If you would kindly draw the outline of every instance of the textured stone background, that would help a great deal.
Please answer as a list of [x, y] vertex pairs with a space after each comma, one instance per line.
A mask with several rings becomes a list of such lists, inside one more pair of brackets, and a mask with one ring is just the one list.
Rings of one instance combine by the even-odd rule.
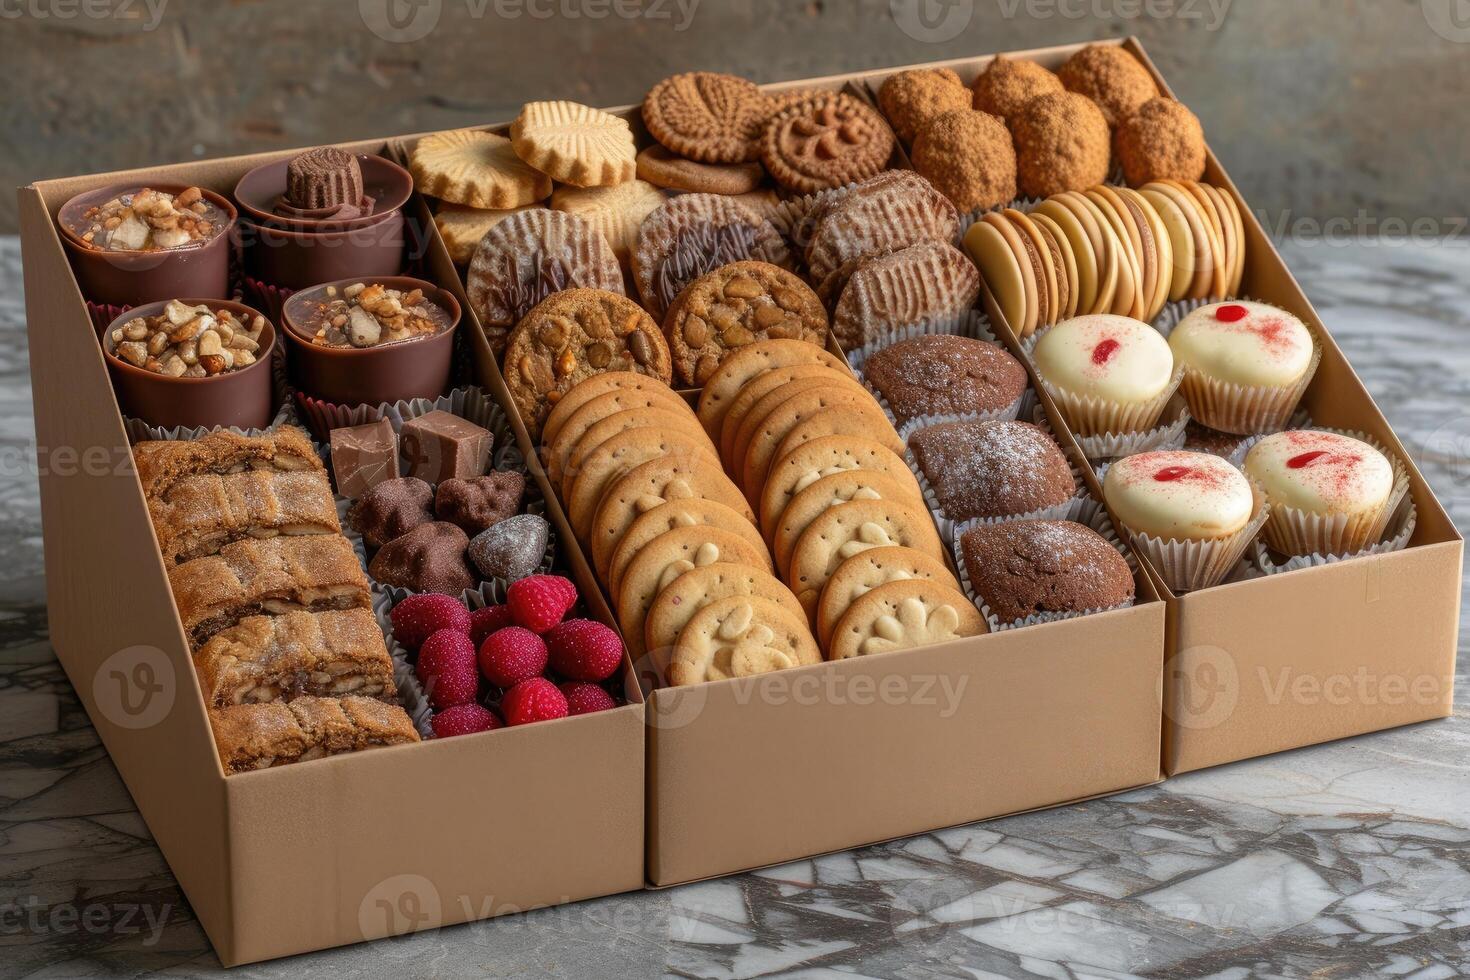
[[[768, 81], [1133, 33], [1141, 36], [1180, 96], [1200, 115], [1213, 145], [1257, 209], [1281, 232], [1311, 232], [1319, 221], [1338, 220], [1328, 231], [1397, 232], [1386, 220], [1419, 221], [1419, 232], [1455, 232], [1470, 200], [1463, 168], [1470, 155], [1470, 0], [892, 0], [344, 0], [0, 0], [0, 59], [9, 80], [0, 105], [3, 181], [14, 186], [51, 176], [508, 119], [527, 98], [564, 97], [601, 105], [634, 102], [665, 73], [697, 67], [730, 71]], [[394, 41], [382, 12], [392, 5], [409, 34], [435, 24], [419, 41]], [[15, 229], [14, 199], [0, 196], [0, 232]]]

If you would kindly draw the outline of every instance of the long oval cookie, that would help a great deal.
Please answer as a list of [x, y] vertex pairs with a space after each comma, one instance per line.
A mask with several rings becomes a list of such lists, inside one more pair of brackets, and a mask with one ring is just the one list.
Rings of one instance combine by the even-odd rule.
[[712, 437], [718, 433], [730, 403], [750, 380], [767, 371], [797, 364], [824, 364], [837, 371], [844, 372], [848, 369], [842, 360], [824, 349], [803, 341], [780, 339], [771, 339], [750, 344], [729, 354], [706, 381], [697, 406], [697, 416]]
[[677, 686], [748, 676], [821, 662], [821, 654], [805, 623], [774, 601], [754, 596], [731, 596], [707, 604], [693, 617], [680, 634], [672, 655], [668, 673], [670, 684]]
[[772, 546], [776, 567], [786, 574], [789, 568], [791, 557], [802, 534], [821, 513], [832, 507], [858, 500], [889, 500], [904, 504], [918, 511], [925, 511], [923, 497], [914, 495], [913, 488], [874, 471], [852, 470], [823, 477], [794, 496], [786, 507], [773, 535]]
[[594, 564], [614, 595], [618, 594], [624, 572], [634, 556], [655, 537], [676, 527], [698, 525], [714, 526], [729, 530], [743, 537], [755, 548], [765, 552], [765, 544], [758, 531], [739, 513], [717, 501], [699, 497], [664, 501], [637, 516], [618, 536], [618, 528], [600, 522], [594, 527], [593, 538], [613, 542], [610, 554], [605, 548], [599, 553], [604, 556], [600, 562], [594, 555]]
[[947, 585], [925, 580], [905, 580], [880, 585], [855, 600], [835, 626], [829, 646], [829, 659], [844, 659], [849, 657], [891, 652], [988, 633], [988, 626], [979, 611], [961, 592]]
[[880, 585], [895, 581], [922, 579], [959, 589], [956, 579], [945, 563], [915, 549], [899, 546], [869, 549], [844, 561], [831, 576], [822, 591], [817, 608], [817, 636], [824, 650], [828, 648], [834, 627], [853, 601]]
[[915, 548], [939, 560], [944, 559], [944, 549], [930, 515], [898, 502], [886, 500], [861, 500], [830, 507], [817, 516], [798, 540], [792, 555], [787, 581], [810, 616], [814, 616], [820, 592], [842, 561], [870, 548], [898, 545]]
[[900, 456], [881, 441], [854, 435], [829, 435], [812, 439], [778, 458], [769, 470], [760, 505], [760, 524], [768, 540], [772, 540], [786, 507], [794, 496], [824, 477], [850, 470], [871, 470], [882, 474], [907, 487], [921, 500], [922, 495], [912, 471]]
[[647, 612], [644, 629], [645, 650], [661, 675], [665, 672], [675, 643], [691, 619], [703, 608], [713, 602], [733, 596], [753, 596], [775, 602], [799, 621], [804, 618], [804, 612], [788, 588], [771, 574], [746, 566], [725, 561], [688, 570], [661, 592]]

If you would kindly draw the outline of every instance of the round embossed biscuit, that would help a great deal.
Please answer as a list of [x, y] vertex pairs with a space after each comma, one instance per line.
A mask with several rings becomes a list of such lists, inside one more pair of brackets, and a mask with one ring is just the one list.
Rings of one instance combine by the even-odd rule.
[[915, 548], [939, 560], [944, 560], [944, 549], [929, 513], [892, 500], [860, 500], [829, 507], [815, 518], [798, 540], [792, 554], [787, 580], [803, 606], [813, 618], [821, 590], [841, 562], [870, 548], [898, 545]]
[[884, 169], [895, 145], [894, 134], [879, 112], [855, 97], [839, 92], [824, 92], [786, 107], [771, 119], [762, 136], [761, 160], [779, 184], [802, 194], [838, 187], [873, 175]]
[[[771, 392], [791, 384], [798, 385], [788, 391], [788, 395], [809, 387], [837, 387], [848, 383], [861, 387], [849, 371], [833, 371], [826, 364], [798, 364], [788, 367], [771, 370], [752, 378], [732, 401], [721, 423], [719, 445], [722, 456], [733, 469], [740, 463], [740, 457], [736, 455], [739, 435], [756, 408]], [[767, 402], [760, 407], [762, 412], [768, 411], [773, 402]]]
[[785, 508], [773, 534], [772, 545], [776, 567], [786, 575], [793, 554], [801, 535], [820, 514], [831, 507], [858, 500], [888, 500], [904, 504], [918, 511], [924, 511], [924, 502], [921, 496], [915, 494], [910, 484], [900, 483], [876, 471], [848, 470], [823, 477], [795, 495]]
[[756, 191], [765, 179], [765, 170], [758, 161], [728, 164], [713, 164], [680, 157], [661, 145], [655, 144], [640, 151], [637, 156], [637, 174], [640, 179], [661, 188], [689, 193], [712, 193], [730, 195], [741, 195]]
[[542, 457], [550, 479], [558, 484], [567, 461], [591, 428], [609, 417], [629, 411], [656, 412], [679, 420], [680, 428], [697, 422], [679, 396], [660, 382], [663, 392], [628, 389], [610, 390], [583, 404], [569, 417], [563, 418], [563, 424], [553, 436], [548, 436], [549, 426], [542, 429]]
[[876, 587], [890, 582], [917, 579], [932, 581], [959, 590], [958, 583], [946, 564], [914, 549], [902, 547], [869, 549], [844, 561], [833, 574], [822, 591], [817, 607], [817, 634], [823, 649], [827, 649], [834, 627], [853, 601]]
[[663, 321], [678, 378], [683, 385], [702, 386], [730, 352], [760, 340], [772, 338], [806, 341], [821, 346], [827, 341], [827, 313], [816, 295], [797, 275], [768, 262], [746, 261], [730, 263], [704, 275], [683, 289], [668, 310]]
[[604, 567], [610, 560], [612, 550], [637, 517], [670, 500], [707, 499], [722, 504], [753, 525], [754, 517], [743, 497], [718, 464], [712, 463], [702, 455], [652, 459], [634, 468], [612, 482], [598, 506], [594, 519], [590, 546], [595, 567]]
[[705, 382], [697, 407], [697, 416], [712, 437], [720, 432], [722, 423], [732, 401], [753, 378], [768, 371], [800, 364], [823, 364], [839, 372], [849, 370], [842, 360], [824, 349], [802, 341], [786, 340], [767, 340], [756, 342], [729, 353], [716, 370]]
[[553, 403], [552, 392], [564, 393], [589, 376], [607, 370], [642, 372], [668, 383], [673, 375], [667, 342], [651, 317], [628, 297], [603, 290], [578, 288], [554, 293], [531, 309], [511, 333], [506, 349], [503, 372], [509, 393], [533, 437], [537, 437]]
[[885, 416], [880, 423], [867, 414], [849, 412], [838, 409], [827, 409], [816, 413], [800, 422], [789, 431], [771, 457], [778, 460], [786, 456], [805, 443], [815, 439], [833, 435], [854, 436], [879, 441], [894, 453], [900, 455], [904, 452], [904, 443]]
[[[689, 407], [670, 387], [659, 379], [635, 372], [619, 371], [608, 371], [585, 378], [558, 398], [545, 421], [541, 435], [543, 445], [549, 445], [559, 434], [561, 429], [579, 409], [603, 395], [624, 390], [640, 392], [667, 402], [670, 408]], [[619, 407], [605, 409], [598, 418], [623, 408]]]
[[743, 486], [749, 498], [758, 502], [770, 464], [776, 459], [775, 452], [788, 433], [806, 420], [827, 411], [839, 411], [866, 419], [876, 428], [890, 425], [875, 399], [867, 391], [855, 392], [843, 386], [802, 390], [775, 406], [753, 425], [748, 438], [741, 444], [744, 448], [741, 454]]
[[731, 596], [709, 603], [696, 613], [680, 634], [673, 651], [668, 672], [670, 685], [679, 686], [753, 675], [821, 662], [821, 654], [805, 623], [776, 602], [755, 596]]
[[755, 548], [734, 532], [708, 525], [680, 526], [665, 532], [647, 543], [628, 564], [617, 596], [616, 609], [625, 638], [635, 658], [643, 653], [644, 622], [648, 610], [658, 595], [680, 575], [689, 570], [722, 561], [770, 571], [769, 557], [764, 550]]
[[755, 527], [738, 512], [717, 501], [696, 497], [667, 500], [642, 513], [638, 513], [630, 525], [622, 529], [601, 525], [594, 526], [593, 540], [611, 543], [611, 551], [604, 549], [599, 552], [601, 561], [594, 554], [594, 564], [611, 589], [611, 594], [617, 595], [627, 565], [642, 547], [658, 535], [680, 526], [707, 525], [719, 527], [737, 533], [763, 553], [767, 548]]
[[831, 435], [816, 438], [779, 457], [769, 470], [760, 505], [760, 524], [768, 541], [773, 539], [788, 503], [798, 494], [824, 477], [851, 470], [862, 470], [876, 472], [909, 489], [913, 496], [923, 500], [917, 480], [902, 457], [880, 441], [859, 436]]
[[804, 619], [804, 613], [789, 589], [772, 575], [750, 567], [726, 562], [718, 562], [685, 572], [659, 594], [648, 611], [644, 627], [645, 649], [661, 674], [667, 670], [668, 660], [680, 634], [698, 611], [713, 602], [734, 596], [753, 596], [776, 603], [799, 622]]
[[649, 91], [642, 104], [642, 116], [649, 133], [662, 145], [684, 157], [709, 163], [739, 163], [758, 159], [760, 135], [773, 109], [773, 103], [754, 83], [734, 75], [696, 71], [673, 75], [660, 81]]
[[829, 658], [834, 660], [913, 648], [988, 633], [988, 626], [977, 608], [958, 589], [933, 581], [912, 579], [881, 584], [854, 600], [834, 628], [828, 648]]
[[569, 468], [564, 480], [570, 477], [568, 488], [563, 494], [569, 520], [578, 538], [585, 541], [592, 528], [596, 512], [606, 492], [620, 476], [629, 472], [642, 463], [666, 457], [688, 462], [698, 461], [707, 466], [714, 466], [718, 463], [708, 455], [705, 447], [691, 435], [681, 432], [643, 428], [625, 431], [609, 439], [587, 456], [574, 473]]
[[[564, 493], [569, 492], [571, 485], [586, 459], [601, 445], [620, 433], [634, 429], [651, 429], [688, 434], [692, 439], [694, 444], [707, 449], [712, 462], [719, 466], [719, 458], [708, 438], [694, 420], [686, 415], [653, 407], [635, 407], [600, 420], [590, 427], [561, 460], [562, 471], [559, 481]], [[553, 479], [550, 465], [558, 461], [552, 458], [548, 463], [548, 477]]]

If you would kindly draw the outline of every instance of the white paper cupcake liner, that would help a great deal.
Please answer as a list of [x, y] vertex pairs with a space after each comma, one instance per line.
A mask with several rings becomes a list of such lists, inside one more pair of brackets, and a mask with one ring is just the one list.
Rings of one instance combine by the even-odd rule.
[[1295, 555], [1278, 563], [1266, 543], [1259, 539], [1253, 544], [1254, 562], [1261, 574], [1268, 575], [1345, 561], [1366, 556], [1392, 553], [1405, 549], [1417, 526], [1417, 510], [1410, 496], [1406, 495], [1401, 498], [1379, 540], [1360, 550], [1346, 554], [1318, 553]]
[[[1139, 432], [1109, 433], [1087, 436], [1073, 434], [1084, 454], [1094, 466], [1103, 466], [1111, 460], [1148, 451], [1180, 449], [1184, 443], [1186, 430], [1190, 419], [1185, 401], [1177, 393], [1166, 405], [1158, 424], [1153, 428]], [[1039, 419], [1044, 418], [1044, 410], [1038, 404], [1034, 415]]]
[[1254, 504], [1253, 516], [1241, 530], [1225, 538], [1205, 540], [1164, 538], [1122, 527], [1134, 549], [1156, 569], [1165, 583], [1176, 595], [1218, 585], [1235, 569], [1269, 516], [1270, 506], [1260, 488], [1254, 481], [1250, 481]]
[[[1079, 618], [1103, 612], [1131, 608], [1136, 600], [1132, 598], [1114, 606], [1100, 607], [1079, 611], [1041, 613], [1003, 624], [992, 611], [984, 597], [977, 592], [970, 580], [967, 566], [960, 547], [960, 540], [964, 532], [987, 521], [975, 520], [954, 527], [948, 540], [962, 589], [986, 619], [990, 632], [998, 632], [1046, 623]], [[1139, 574], [1137, 561], [1124, 544], [1108, 516], [1106, 509], [1091, 497], [1083, 496], [1069, 504], [1069, 512], [1054, 519], [1074, 520], [1087, 526], [1098, 533], [1122, 555], [1135, 577]], [[1009, 520], [1031, 519], [1023, 516]]]
[[[1072, 432], [1078, 439], [1095, 438], [1106, 441], [1119, 435], [1144, 434], [1159, 427], [1166, 408], [1180, 386], [1186, 372], [1182, 365], [1176, 365], [1168, 384], [1160, 394], [1146, 402], [1128, 405], [1068, 391], [1048, 381], [1037, 372], [1043, 388], [1057, 405]], [[1023, 353], [1032, 366], [1036, 367], [1034, 352], [1037, 345], [1051, 328], [1045, 326], [1021, 342]]]

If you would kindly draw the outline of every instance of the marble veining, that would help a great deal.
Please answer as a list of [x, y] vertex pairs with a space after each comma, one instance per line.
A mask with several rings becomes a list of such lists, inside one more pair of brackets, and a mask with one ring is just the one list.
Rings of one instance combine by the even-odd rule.
[[[1105, 800], [979, 824], [671, 890], [621, 896], [238, 969], [234, 976], [554, 976], [739, 978], [1248, 976], [1449, 978], [1470, 970], [1470, 667], [1462, 634], [1455, 718], [1218, 768]], [[18, 246], [13, 238], [0, 241], [0, 976], [206, 975], [220, 966], [47, 645]], [[1462, 530], [1470, 524], [1470, 247], [1288, 243], [1288, 261]]]

